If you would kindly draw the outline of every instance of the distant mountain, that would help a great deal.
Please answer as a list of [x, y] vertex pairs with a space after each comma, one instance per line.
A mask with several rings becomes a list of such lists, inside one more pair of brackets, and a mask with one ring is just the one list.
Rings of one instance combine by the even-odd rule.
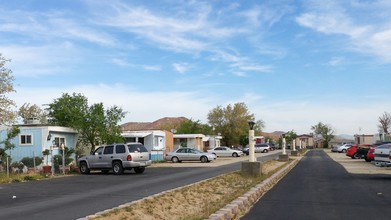
[[344, 134], [338, 134], [340, 135], [335, 135], [337, 138], [342, 139], [354, 140], [354, 135]]

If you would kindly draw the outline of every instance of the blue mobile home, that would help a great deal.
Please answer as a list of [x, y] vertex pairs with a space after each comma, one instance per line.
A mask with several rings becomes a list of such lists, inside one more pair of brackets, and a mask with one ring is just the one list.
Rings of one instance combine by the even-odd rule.
[[[78, 133], [72, 129], [66, 127], [56, 126], [43, 125], [39, 124], [25, 124], [21, 125], [14, 125], [20, 128], [20, 133], [11, 141], [15, 146], [12, 150], [8, 150], [7, 153], [11, 157], [12, 161], [19, 161], [25, 157], [36, 157], [36, 156], [45, 158], [44, 164], [52, 165], [51, 160], [51, 155], [56, 155], [61, 153], [61, 148], [62, 146], [66, 147], [70, 149], [75, 149], [76, 145]], [[1, 141], [5, 139], [10, 128], [4, 126], [0, 128], [0, 139]], [[52, 152], [47, 158], [43, 156], [43, 152], [47, 149]], [[0, 149], [4, 147], [4, 145], [0, 145]]]

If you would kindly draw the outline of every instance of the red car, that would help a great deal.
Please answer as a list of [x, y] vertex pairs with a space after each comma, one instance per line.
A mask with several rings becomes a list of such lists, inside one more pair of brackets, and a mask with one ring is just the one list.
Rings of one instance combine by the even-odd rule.
[[372, 162], [370, 161], [374, 160], [374, 152], [376, 148], [376, 146], [372, 147], [371, 147], [368, 152], [365, 158], [366, 163], [367, 162]]
[[346, 156], [351, 157], [353, 160], [354, 158], [354, 157], [357, 151], [357, 145], [352, 145], [351, 147], [347, 149], [346, 154]]

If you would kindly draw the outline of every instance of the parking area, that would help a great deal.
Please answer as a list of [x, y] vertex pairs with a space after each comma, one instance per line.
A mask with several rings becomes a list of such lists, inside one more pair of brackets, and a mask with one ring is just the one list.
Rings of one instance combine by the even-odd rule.
[[[173, 163], [169, 161], [162, 163], [153, 163], [151, 167], [215, 167], [225, 165], [232, 163], [249, 160], [249, 156], [244, 155], [240, 157], [219, 157], [215, 160], [211, 162], [207, 163], [202, 163], [198, 161], [186, 161], [179, 163]], [[281, 150], [274, 150], [276, 151], [271, 151], [267, 153], [255, 153], [256, 157], [261, 157], [265, 156], [276, 155], [277, 158], [277, 154], [281, 152]]]
[[363, 159], [353, 159], [349, 157], [344, 153], [339, 153], [333, 152], [332, 153], [330, 149], [325, 149], [324, 151], [335, 161], [342, 165], [347, 171], [348, 172], [354, 174], [391, 174], [391, 167], [377, 167], [373, 164], [369, 162], [367, 162]]

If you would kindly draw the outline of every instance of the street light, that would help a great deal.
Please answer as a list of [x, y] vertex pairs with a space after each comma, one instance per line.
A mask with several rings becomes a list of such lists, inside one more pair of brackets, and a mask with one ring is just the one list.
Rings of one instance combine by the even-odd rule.
[[254, 128], [255, 122], [253, 121], [249, 121], [248, 123], [250, 128], [249, 133], [249, 162], [254, 162], [256, 161], [255, 157], [254, 144]]

